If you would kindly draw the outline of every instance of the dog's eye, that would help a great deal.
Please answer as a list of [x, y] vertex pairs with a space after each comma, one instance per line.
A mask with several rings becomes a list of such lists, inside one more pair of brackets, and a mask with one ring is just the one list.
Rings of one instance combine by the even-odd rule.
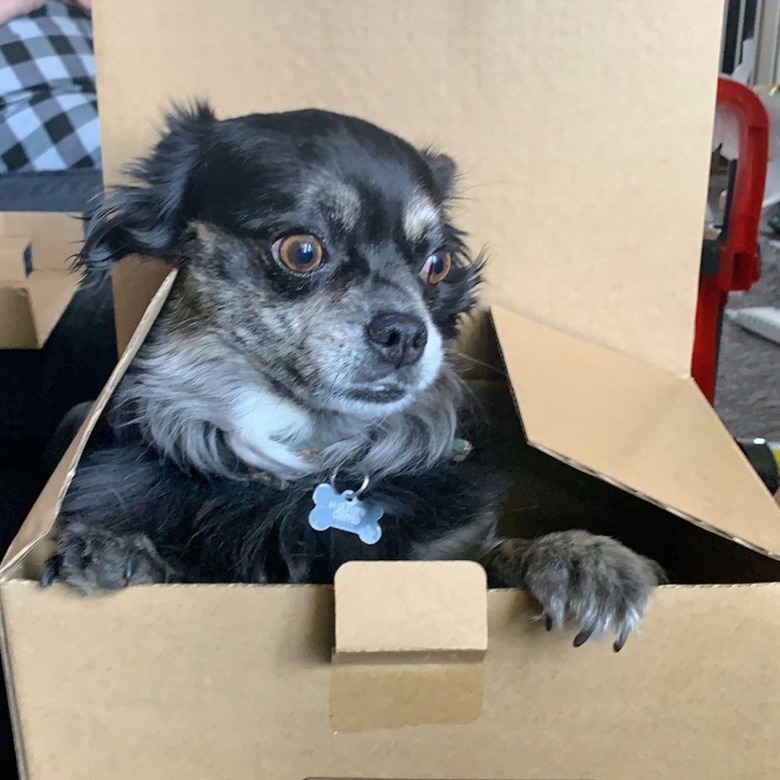
[[273, 244], [272, 250], [276, 258], [294, 273], [308, 273], [317, 269], [323, 262], [325, 253], [321, 242], [315, 236], [306, 234], [297, 234], [284, 237]]
[[428, 284], [435, 285], [439, 283], [446, 277], [450, 270], [452, 261], [450, 252], [439, 250], [428, 257], [420, 272], [420, 278]]

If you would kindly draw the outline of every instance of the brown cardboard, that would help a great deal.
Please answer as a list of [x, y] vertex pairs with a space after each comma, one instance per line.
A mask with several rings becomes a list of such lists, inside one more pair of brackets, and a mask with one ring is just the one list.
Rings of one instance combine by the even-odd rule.
[[479, 660], [487, 650], [486, 577], [484, 569], [475, 563], [464, 561], [447, 563], [395, 562], [355, 562], [345, 565], [337, 572], [334, 583], [336, 611], [334, 660], [363, 662], [385, 660], [397, 663], [402, 659], [420, 657], [424, 660], [439, 659], [444, 655], [452, 659]]
[[484, 696], [484, 665], [480, 663], [469, 663], [461, 656], [446, 662], [443, 654], [438, 654], [435, 660], [428, 658], [425, 663], [397, 663], [387, 663], [390, 659], [369, 665], [357, 664], [337, 664], [333, 666], [330, 681], [330, 725], [334, 732], [374, 732], [380, 729], [392, 729], [428, 725], [467, 725], [476, 721], [482, 713]]
[[[83, 236], [83, 225], [78, 215], [58, 212], [0, 212], [0, 237], [17, 238], [25, 238], [31, 243], [33, 252], [33, 266], [35, 270], [66, 271], [70, 259], [79, 249]], [[0, 280], [6, 279], [0, 271]]]
[[494, 306], [492, 316], [503, 357], [528, 441], [538, 448], [646, 498], [690, 520], [758, 550], [780, 556], [780, 509], [691, 378], [684, 378], [640, 360], [585, 341]]
[[780, 585], [664, 589], [658, 595], [641, 633], [617, 656], [603, 645], [587, 644], [578, 650], [532, 623], [533, 607], [519, 592], [495, 591], [488, 593], [489, 649], [485, 662], [482, 708], [474, 722], [382, 728], [350, 732], [334, 731], [329, 710], [333, 674], [366, 674], [367, 666], [330, 666], [333, 637], [333, 591], [317, 587], [204, 586], [135, 588], [104, 599], [86, 600], [60, 587], [44, 592], [33, 582], [13, 581], [0, 589], [22, 739], [26, 778], [138, 780], [343, 777], [478, 779], [557, 778], [612, 780], [770, 780], [780, 773], [776, 739], [780, 684], [777, 672], [777, 648], [780, 644]]
[[38, 349], [43, 346], [78, 288], [78, 278], [66, 272], [50, 271], [33, 271], [23, 282], [0, 283], [0, 349]]
[[0, 286], [0, 347], [7, 348], [34, 348], [38, 340], [27, 290], [14, 286]]
[[[37, 582], [56, 511], [93, 426], [170, 290], [171, 275], [142, 315], [163, 274], [160, 265], [126, 261], [114, 276], [120, 344], [141, 321], [116, 371], [8, 553], [0, 573], [3, 652], [20, 756], [25, 778], [353, 778], [626, 780], [769, 780], [779, 776], [780, 685], [776, 659], [780, 636], [780, 546], [767, 498], [688, 379], [722, 12], [720, 0], [602, 3], [559, 0], [265, 0], [236, 0], [217, 9], [205, 0], [113, 0], [94, 4], [106, 180], [116, 183], [120, 164], [147, 147], [168, 98], [207, 94], [223, 115], [314, 105], [360, 114], [421, 143], [435, 142], [460, 160], [465, 198], [457, 205], [476, 247], [489, 242], [492, 257], [485, 299], [526, 433], [533, 446], [602, 480], [576, 475], [594, 488], [621, 485], [625, 515], [604, 518], [581, 510], [586, 525], [603, 522], [656, 546], [696, 584], [661, 588], [639, 633], [618, 656], [604, 642], [571, 648], [572, 632], [547, 634], [534, 620], [535, 606], [514, 590], [487, 592], [487, 652], [480, 662], [408, 663], [421, 653], [483, 645], [475, 610], [477, 587], [461, 582], [462, 563], [417, 564], [406, 583], [418, 585], [409, 618], [436, 623], [436, 632], [404, 619], [407, 605], [380, 577], [400, 577], [404, 564], [341, 570], [349, 655], [377, 651], [384, 663], [333, 664], [338, 609], [330, 587], [144, 586], [87, 600], [60, 586], [42, 591]], [[480, 340], [466, 341], [474, 352], [490, 347], [485, 319], [477, 317]], [[516, 506], [509, 519], [528, 521], [534, 507]], [[721, 581], [758, 584], [705, 586]]]
[[0, 279], [4, 282], [12, 282], [24, 281], [27, 275], [25, 265], [25, 252], [31, 252], [31, 243], [29, 238], [23, 237], [8, 237], [0, 234]]
[[[76, 291], [79, 278], [70, 272], [69, 258], [78, 250], [82, 235], [81, 221], [74, 215], [44, 212], [0, 212], [0, 349], [38, 349], [42, 347]], [[25, 262], [25, 250], [29, 251], [30, 268]]]
[[337, 572], [334, 583], [335, 620], [334, 667], [330, 682], [330, 723], [335, 732], [356, 732], [432, 724], [466, 724], [474, 722], [482, 713], [484, 674], [483, 660], [487, 649], [487, 607], [485, 570], [474, 562], [351, 562]]
[[[574, 4], [568, 0], [275, 0], [230, 0], [229, 11], [215, 13], [212, 0], [113, 0], [96, 4], [94, 19], [105, 182], [114, 185], [125, 162], [149, 148], [169, 101], [206, 95], [222, 116], [314, 106], [359, 114], [420, 144], [433, 143], [452, 154], [461, 166], [463, 199], [456, 209], [475, 249], [487, 244], [492, 258], [482, 298], [648, 360], [683, 376], [689, 373], [713, 120], [722, 10], [722, 0], [661, 1], [625, 0], [606, 9], [594, 0]], [[132, 260], [115, 274], [116, 315], [121, 349], [144, 311], [138, 304], [161, 279], [151, 266], [142, 272]], [[292, 52], [290, 36], [306, 36]], [[657, 227], [649, 239], [647, 224]]]

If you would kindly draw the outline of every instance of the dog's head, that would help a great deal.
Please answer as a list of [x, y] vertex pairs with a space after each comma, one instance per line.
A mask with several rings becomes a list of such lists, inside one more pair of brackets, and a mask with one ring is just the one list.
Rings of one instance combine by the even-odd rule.
[[89, 269], [105, 270], [127, 253], [164, 258], [180, 266], [181, 278], [172, 303], [172, 338], [196, 338], [211, 332], [255, 367], [269, 385], [312, 411], [377, 418], [404, 410], [437, 381], [444, 367], [444, 344], [456, 336], [460, 317], [472, 307], [481, 264], [469, 260], [461, 234], [447, 216], [456, 171], [448, 156], [418, 150], [396, 136], [360, 119], [314, 110], [250, 116], [218, 121], [208, 107], [200, 104], [191, 110], [178, 110], [169, 116], [167, 130], [151, 155], [131, 168], [137, 184], [119, 188], [93, 213], [80, 262]]

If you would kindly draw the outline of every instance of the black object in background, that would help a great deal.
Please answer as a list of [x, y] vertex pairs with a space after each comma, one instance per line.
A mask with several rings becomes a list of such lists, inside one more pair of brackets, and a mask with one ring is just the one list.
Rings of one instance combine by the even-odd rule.
[[776, 458], [768, 442], [763, 439], [755, 439], [751, 440], [737, 439], [737, 443], [770, 492], [774, 495], [780, 490], [780, 472]]

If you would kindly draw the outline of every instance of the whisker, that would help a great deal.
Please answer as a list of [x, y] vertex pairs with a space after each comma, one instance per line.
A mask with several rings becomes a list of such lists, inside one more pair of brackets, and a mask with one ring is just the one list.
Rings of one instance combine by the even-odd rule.
[[507, 375], [505, 371], [491, 364], [473, 357], [457, 350], [452, 350], [451, 355], [457, 358], [465, 361], [471, 363], [473, 367], [480, 367], [485, 368], [503, 378], [506, 379]]

